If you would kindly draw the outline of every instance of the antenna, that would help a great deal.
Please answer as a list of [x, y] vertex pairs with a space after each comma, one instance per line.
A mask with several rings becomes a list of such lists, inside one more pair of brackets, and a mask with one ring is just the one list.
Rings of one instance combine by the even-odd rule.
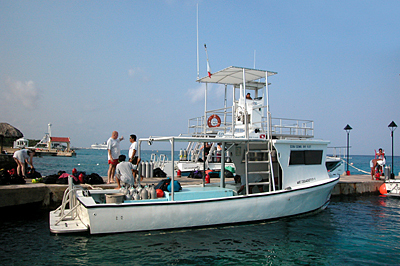
[[197, 30], [197, 80], [199, 80], [199, 28], [198, 30], [199, 24], [199, 17], [198, 6], [198, 2], [197, 4], [197, 24], [196, 22]]
[[255, 70], [256, 66], [255, 68], [256, 64], [256, 50], [254, 50], [254, 67], [253, 67]]

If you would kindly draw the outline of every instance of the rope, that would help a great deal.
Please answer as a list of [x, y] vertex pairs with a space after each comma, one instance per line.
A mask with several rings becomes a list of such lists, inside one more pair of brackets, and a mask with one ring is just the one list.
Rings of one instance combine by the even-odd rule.
[[359, 171], [366, 174], [370, 174], [370, 172], [365, 171], [358, 168], [354, 166], [352, 165], [354, 164], [350, 164], [343, 159], [340, 159], [348, 165], [352, 167], [358, 171]]

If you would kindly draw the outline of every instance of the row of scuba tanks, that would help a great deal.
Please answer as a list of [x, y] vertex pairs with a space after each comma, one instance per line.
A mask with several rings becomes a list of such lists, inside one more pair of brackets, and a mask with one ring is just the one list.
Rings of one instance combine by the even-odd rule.
[[145, 161], [147, 162], [141, 162], [141, 176], [145, 177], [146, 178], [151, 178], [153, 177], [154, 163], [150, 161], [151, 162]]
[[[134, 187], [129, 188], [121, 187], [120, 191], [125, 195], [125, 200], [139, 200], [152, 199], [156, 199], [158, 195], [154, 185], [151, 185], [147, 186], [134, 188]], [[162, 196], [164, 195], [159, 195]]]

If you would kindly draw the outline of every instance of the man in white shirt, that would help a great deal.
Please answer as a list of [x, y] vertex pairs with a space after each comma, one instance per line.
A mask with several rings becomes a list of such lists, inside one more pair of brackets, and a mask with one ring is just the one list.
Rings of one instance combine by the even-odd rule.
[[137, 139], [136, 135], [132, 134], [131, 136], [130, 134], [130, 140], [131, 144], [129, 148], [129, 162], [130, 162], [135, 165], [138, 165], [140, 161], [140, 160], [137, 155], [137, 149], [138, 151], [137, 144], [136, 139]]
[[118, 160], [120, 161], [116, 167], [116, 180], [118, 185], [116, 189], [120, 189], [121, 187], [121, 183], [126, 184], [130, 186], [134, 186], [135, 182], [134, 176], [136, 176], [137, 170], [137, 166], [125, 161], [126, 157], [125, 155], [120, 155]]
[[118, 158], [120, 154], [120, 142], [124, 139], [122, 135], [121, 138], [118, 138], [118, 132], [113, 130], [112, 135], [107, 141], [108, 159], [109, 168], [108, 173], [108, 181], [107, 183], [109, 184], [114, 182], [114, 177], [116, 166], [118, 163]]

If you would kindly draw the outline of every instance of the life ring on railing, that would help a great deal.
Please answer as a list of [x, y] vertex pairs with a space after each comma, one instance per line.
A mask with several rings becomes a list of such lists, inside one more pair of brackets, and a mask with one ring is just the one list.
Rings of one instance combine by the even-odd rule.
[[[211, 115], [208, 119], [207, 121], [208, 127], [219, 127], [221, 124], [221, 118], [219, 116], [214, 114], [215, 115]], [[213, 119], [216, 119], [217, 120], [217, 124], [215, 125], [214, 125], [211, 123]]]
[[266, 135], [264, 134], [260, 134], [260, 139], [265, 139], [266, 137]]

